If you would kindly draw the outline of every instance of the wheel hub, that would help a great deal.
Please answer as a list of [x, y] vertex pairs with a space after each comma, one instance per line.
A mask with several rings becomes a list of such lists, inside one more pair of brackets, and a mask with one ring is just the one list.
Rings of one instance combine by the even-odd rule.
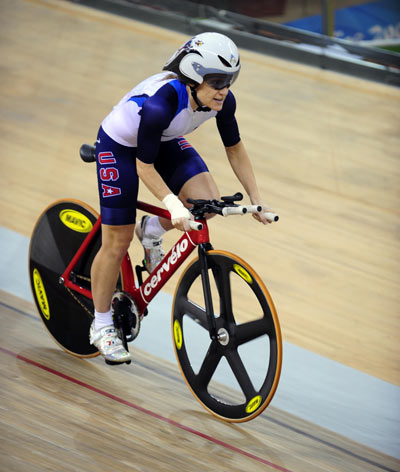
[[229, 335], [228, 331], [224, 328], [220, 328], [218, 331], [217, 336], [217, 338], [219, 342], [222, 346], [224, 346], [228, 345], [229, 341]]

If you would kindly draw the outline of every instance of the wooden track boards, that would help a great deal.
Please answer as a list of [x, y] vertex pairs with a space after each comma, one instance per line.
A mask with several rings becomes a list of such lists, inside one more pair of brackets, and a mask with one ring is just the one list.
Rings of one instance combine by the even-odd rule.
[[[255, 268], [267, 285], [277, 306], [285, 340], [395, 384], [400, 385], [400, 343], [398, 326], [400, 322], [400, 243], [398, 238], [400, 169], [399, 164], [400, 134], [400, 93], [397, 89], [248, 52], [242, 51], [243, 71], [234, 88], [238, 103], [237, 114], [242, 137], [250, 153], [264, 198], [282, 215], [277, 225], [264, 229], [250, 218], [215, 219], [212, 224], [212, 240], [215, 247], [237, 253]], [[0, 75], [2, 86], [0, 91], [3, 181], [0, 191], [0, 224], [28, 236], [38, 215], [51, 202], [60, 198], [79, 198], [98, 209], [94, 166], [79, 163], [78, 150], [82, 142], [94, 142], [99, 123], [126, 91], [143, 78], [158, 71], [172, 52], [184, 39], [183, 35], [78, 6], [70, 2], [47, 0], [4, 0], [0, 6], [0, 52], [4, 59]], [[233, 193], [241, 188], [229, 169], [214, 122], [209, 122], [187, 138], [205, 158], [223, 194]], [[154, 201], [143, 185], [139, 197]], [[141, 255], [141, 249], [134, 243], [132, 256]], [[176, 278], [165, 289], [172, 294]], [[174, 233], [166, 238], [167, 244], [177, 237]]]
[[254, 421], [241, 425], [231, 425], [215, 419], [201, 408], [189, 392], [176, 367], [133, 347], [135, 362], [129, 366], [117, 367], [107, 366], [100, 357], [93, 360], [80, 360], [61, 351], [50, 338], [31, 304], [0, 291], [0, 310], [2, 325], [0, 340], [0, 389], [2, 401], [0, 412], [0, 462], [2, 469], [16, 472], [52, 470], [59, 472], [91, 471], [101, 469], [119, 472], [134, 471], [233, 471], [334, 472], [338, 471], [357, 472], [400, 471], [400, 462], [271, 407]]

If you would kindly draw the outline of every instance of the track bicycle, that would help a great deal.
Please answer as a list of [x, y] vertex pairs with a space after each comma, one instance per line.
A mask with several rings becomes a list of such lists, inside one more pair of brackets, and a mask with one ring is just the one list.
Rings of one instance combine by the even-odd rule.
[[[193, 251], [197, 248], [198, 255], [185, 268], [177, 284], [172, 306], [172, 338], [177, 361], [182, 374], [191, 392], [204, 408], [217, 417], [230, 422], [244, 422], [256, 417], [270, 404], [278, 385], [282, 361], [282, 342], [278, 317], [271, 296], [257, 273], [241, 258], [226, 251], [212, 249], [205, 214], [212, 213], [225, 216], [261, 211], [261, 207], [237, 205], [243, 197], [240, 193], [217, 200], [189, 200], [194, 219], [191, 223], [193, 230], [183, 234], [153, 271], [149, 275], [143, 265], [136, 265], [136, 278], [128, 252], [124, 257], [112, 303], [114, 325], [125, 347], [138, 336], [141, 324], [148, 313], [147, 306]], [[29, 270], [32, 292], [39, 314], [47, 329], [58, 345], [68, 353], [81, 358], [90, 358], [101, 354], [89, 341], [89, 330], [94, 314], [90, 277], [91, 264], [101, 244], [101, 217], [88, 205], [73, 198], [55, 201], [42, 212], [34, 228], [29, 247]], [[137, 209], [160, 217], [171, 218], [168, 211], [138, 200]], [[95, 161], [94, 146], [82, 145], [81, 156], [84, 161]], [[228, 375], [231, 379], [228, 385], [223, 384]], [[277, 216], [273, 214], [268, 218], [278, 220]]]

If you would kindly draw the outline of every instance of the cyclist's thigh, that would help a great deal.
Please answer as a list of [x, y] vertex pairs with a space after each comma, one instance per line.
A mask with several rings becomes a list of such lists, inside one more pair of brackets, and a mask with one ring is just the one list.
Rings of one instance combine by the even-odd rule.
[[184, 184], [179, 193], [180, 200], [186, 204], [187, 198], [198, 199], [219, 199], [219, 192], [216, 184], [212, 176], [209, 172], [203, 172], [192, 177]]
[[159, 153], [155, 162], [155, 167], [171, 190], [177, 195], [195, 198], [218, 198], [218, 191], [214, 181], [211, 176], [205, 163], [198, 153], [185, 138], [180, 137], [173, 140], [161, 143]]
[[127, 147], [119, 144], [113, 140], [100, 128], [96, 145], [96, 153], [98, 185], [102, 223], [109, 225], [127, 225], [135, 223], [136, 215], [136, 206], [139, 182], [136, 167], [136, 148]]

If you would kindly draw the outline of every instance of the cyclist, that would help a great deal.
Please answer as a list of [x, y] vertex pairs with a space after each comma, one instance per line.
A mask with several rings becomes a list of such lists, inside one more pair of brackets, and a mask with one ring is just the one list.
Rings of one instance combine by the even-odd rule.
[[218, 130], [224, 144], [229, 163], [248, 195], [252, 204], [263, 205], [263, 211], [254, 215], [257, 220], [264, 224], [268, 223], [263, 213], [272, 210], [262, 202], [250, 162], [240, 136], [235, 116], [236, 101], [229, 89], [238, 76], [241, 66], [237, 46], [226, 36], [218, 33], [208, 32], [194, 36], [175, 52], [165, 65], [162, 72], [146, 79], [127, 93], [102, 122], [96, 142], [97, 171], [102, 222], [102, 245], [93, 262], [91, 270], [92, 290], [95, 309], [95, 317], [90, 329], [90, 342], [95, 345], [106, 359], [116, 362], [130, 361], [130, 353], [126, 351], [114, 328], [110, 303], [117, 281], [121, 263], [133, 237], [136, 219], [136, 203], [140, 179], [165, 206], [171, 215], [171, 221], [145, 215], [136, 227], [136, 234], [145, 249], [145, 268], [151, 272], [164, 255], [161, 245], [163, 234], [174, 227], [182, 231], [190, 231], [189, 222], [191, 215], [187, 208], [186, 198], [219, 199], [219, 191], [203, 159], [183, 136], [191, 132], [208, 119], [215, 117]]

